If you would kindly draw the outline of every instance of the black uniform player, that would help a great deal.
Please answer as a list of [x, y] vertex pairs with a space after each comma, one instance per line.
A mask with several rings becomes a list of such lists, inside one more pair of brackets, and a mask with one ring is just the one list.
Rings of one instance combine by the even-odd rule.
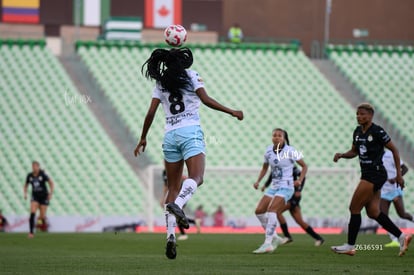
[[396, 182], [403, 187], [404, 183], [401, 173], [399, 152], [383, 128], [373, 123], [374, 108], [369, 104], [365, 103], [358, 106], [356, 117], [359, 125], [355, 130], [353, 134], [353, 143], [351, 149], [345, 153], [336, 153], [334, 157], [334, 162], [336, 162], [341, 158], [350, 159], [359, 156], [361, 171], [361, 176], [360, 181], [354, 192], [350, 205], [351, 218], [348, 227], [348, 242], [343, 245], [330, 247], [334, 252], [340, 254], [354, 255], [356, 238], [361, 224], [361, 210], [365, 207], [367, 215], [371, 218], [376, 220], [385, 229], [390, 233], [399, 238], [400, 246], [399, 256], [403, 256], [407, 250], [412, 237], [409, 234], [405, 235], [400, 230], [389, 218], [389, 217], [380, 211], [380, 189], [387, 179], [387, 173], [383, 165], [382, 160], [384, 152], [384, 147], [387, 147], [393, 154], [397, 174], [396, 178]]
[[[26, 180], [24, 187], [24, 198], [27, 199], [27, 190], [29, 185], [31, 185], [32, 189], [31, 203], [30, 210], [30, 217], [29, 221], [30, 229], [29, 237], [32, 238], [33, 237], [35, 222], [35, 215], [37, 210], [40, 210], [39, 220], [41, 221], [41, 229], [47, 229], [47, 225], [46, 218], [47, 207], [52, 197], [53, 192], [54, 188], [54, 183], [44, 171], [40, 169], [40, 165], [37, 161], [33, 161], [32, 166], [32, 171], [27, 175]], [[49, 191], [45, 183], [49, 184], [50, 189]]]
[[[282, 213], [285, 211], [289, 210], [291, 215], [297, 224], [298, 224], [311, 236], [315, 239], [315, 246], [320, 246], [324, 243], [324, 239], [320, 235], [315, 232], [311, 226], [304, 221], [301, 212], [300, 203], [301, 197], [301, 193], [304, 187], [307, 178], [304, 178], [301, 184], [294, 187], [295, 189], [294, 195], [292, 197], [287, 203], [284, 210], [277, 216], [282, 230], [285, 237], [279, 244], [285, 244], [289, 243], [293, 241], [292, 237], [289, 233], [287, 223]], [[296, 166], [294, 166], [293, 171], [293, 176], [295, 182], [299, 177], [301, 173], [300, 169]], [[271, 183], [272, 179], [270, 175], [262, 189], [267, 188]]]

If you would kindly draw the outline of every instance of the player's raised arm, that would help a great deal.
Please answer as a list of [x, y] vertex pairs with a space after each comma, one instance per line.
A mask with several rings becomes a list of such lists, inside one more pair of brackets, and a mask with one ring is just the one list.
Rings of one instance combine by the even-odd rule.
[[28, 183], [26, 182], [25, 181], [23, 190], [24, 196], [25, 201], [27, 199], [27, 195]]
[[50, 201], [52, 198], [54, 191], [55, 184], [54, 183], [52, 179], [50, 177], [48, 181], [49, 187], [48, 200]]
[[352, 145], [351, 149], [348, 151], [344, 153], [336, 153], [334, 157], [333, 161], [336, 162], [341, 158], [350, 159], [354, 158], [359, 155], [358, 154], [356, 149], [354, 145]]
[[209, 96], [205, 90], [204, 88], [200, 88], [196, 90], [196, 92], [203, 104], [215, 110], [217, 110], [231, 115], [239, 120], [243, 120], [244, 116], [243, 117], [243, 112], [239, 110], [234, 110], [227, 107], [221, 104], [217, 101]]
[[156, 112], [160, 103], [160, 99], [156, 98], [152, 98], [152, 100], [149, 108], [145, 117], [141, 135], [138, 143], [134, 151], [134, 155], [136, 156], [140, 154], [141, 148], [143, 153], [145, 151], [146, 143], [146, 137], [154, 119]]
[[263, 163], [263, 165], [258, 177], [257, 181], [254, 183], [253, 187], [256, 189], [258, 189], [260, 181], [261, 181], [266, 174], [267, 171], [269, 166], [269, 163]]
[[307, 165], [304, 161], [305, 160], [301, 159], [297, 161], [296, 161], [301, 167], [302, 168], [301, 171], [299, 178], [295, 181], [295, 186], [299, 186], [301, 185], [303, 181], [306, 176], [308, 170], [308, 166]]

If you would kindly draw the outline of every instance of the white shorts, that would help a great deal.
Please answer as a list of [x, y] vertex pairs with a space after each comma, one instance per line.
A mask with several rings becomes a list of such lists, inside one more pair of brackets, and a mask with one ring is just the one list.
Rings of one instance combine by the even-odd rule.
[[268, 188], [264, 194], [265, 195], [271, 197], [276, 197], [274, 196], [282, 197], [285, 199], [285, 203], [287, 203], [292, 197], [294, 193], [294, 189], [289, 188], [285, 188], [281, 187], [282, 188]]

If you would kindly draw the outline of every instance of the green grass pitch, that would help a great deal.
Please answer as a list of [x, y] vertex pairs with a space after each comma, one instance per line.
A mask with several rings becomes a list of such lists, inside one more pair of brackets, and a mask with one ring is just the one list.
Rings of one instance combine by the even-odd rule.
[[[356, 256], [336, 255], [328, 250], [331, 245], [343, 244], [347, 237], [343, 235], [327, 235], [325, 244], [321, 247], [314, 247], [312, 239], [306, 235], [294, 235], [294, 242], [280, 247], [272, 254], [256, 255], [250, 253], [263, 242], [263, 235], [190, 235], [188, 240], [179, 242], [177, 260], [169, 260], [164, 256], [165, 236], [160, 234], [109, 233], [95, 234], [37, 234], [34, 239], [28, 239], [26, 234], [7, 234], [0, 234], [0, 274], [7, 274], [277, 274], [412, 274], [414, 267], [414, 251], [410, 251], [403, 257], [398, 257], [398, 248], [385, 248], [375, 251], [357, 251]], [[383, 244], [389, 241], [388, 237], [383, 235], [359, 235], [358, 244]]]

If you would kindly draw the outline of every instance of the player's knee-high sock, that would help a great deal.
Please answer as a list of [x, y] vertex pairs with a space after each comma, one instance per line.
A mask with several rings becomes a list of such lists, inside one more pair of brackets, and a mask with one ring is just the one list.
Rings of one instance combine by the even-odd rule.
[[178, 227], [181, 235], [185, 235], [186, 233], [183, 227], [179, 226]]
[[348, 244], [351, 245], [355, 245], [356, 240], [361, 223], [361, 214], [351, 214], [351, 217], [348, 226]]
[[265, 231], [266, 229], [268, 220], [267, 215], [267, 213], [262, 213], [264, 214], [256, 214], [256, 215], [262, 226]]
[[167, 239], [171, 234], [175, 236], [176, 220], [175, 216], [172, 214], [168, 212], [165, 213], [166, 217], [167, 235]]
[[30, 229], [30, 233], [33, 234], [34, 230], [35, 220], [35, 213], [31, 213], [30, 215], [29, 222]]
[[385, 229], [390, 233], [399, 238], [402, 233], [398, 227], [390, 220], [388, 216], [381, 212], [377, 218], [375, 220]]
[[286, 238], [292, 239], [292, 238], [288, 230], [288, 227], [286, 223], [282, 224], [280, 224], [281, 230], [282, 228], [283, 233]]
[[187, 179], [183, 181], [182, 186], [180, 192], [175, 201], [175, 205], [176, 204], [182, 209], [183, 207], [189, 200], [193, 195], [197, 189], [197, 184], [193, 179], [189, 178], [187, 178]]
[[275, 235], [275, 231], [277, 224], [277, 217], [276, 213], [272, 212], [267, 212], [268, 220], [266, 228], [266, 234], [265, 243], [267, 244], [271, 244], [274, 236]]
[[314, 231], [312, 227], [310, 226], [309, 225], [306, 229], [306, 232], [315, 239], [318, 240], [322, 240], [322, 237]]
[[175, 236], [176, 220], [175, 216], [168, 211], [166, 209], [167, 204], [165, 204], [164, 207], [164, 211], [166, 219], [167, 237], [168, 238], [171, 234]]

